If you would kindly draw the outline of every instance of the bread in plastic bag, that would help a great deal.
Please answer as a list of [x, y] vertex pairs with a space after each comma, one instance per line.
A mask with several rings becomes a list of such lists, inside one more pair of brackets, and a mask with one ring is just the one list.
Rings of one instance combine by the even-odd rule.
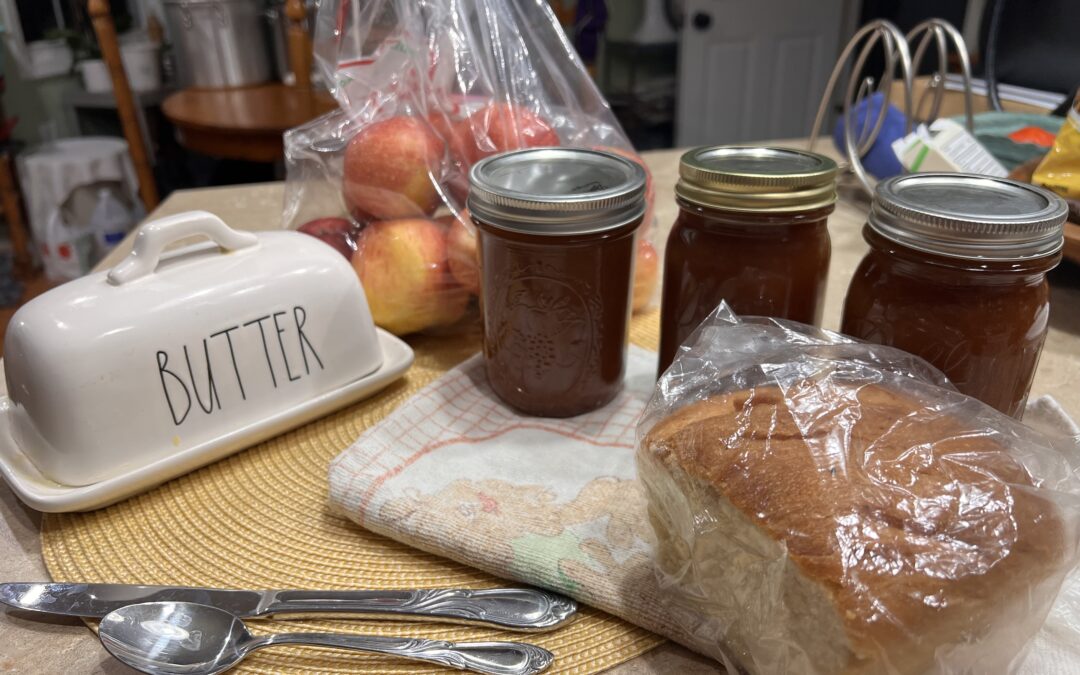
[[[493, 153], [527, 147], [561, 145], [610, 150], [640, 161], [544, 0], [364, 0], [323, 0], [316, 17], [315, 58], [342, 108], [285, 134], [287, 178], [283, 225], [320, 237], [350, 258], [363, 283], [376, 323], [398, 335], [457, 323], [480, 291], [475, 228], [465, 208], [470, 166]], [[647, 198], [650, 207], [640, 237], [634, 307], [640, 310], [650, 303], [658, 274], [657, 254], [648, 236], [653, 196], [650, 179]]]
[[1016, 670], [1029, 642], [1044, 621], [1063, 580], [1076, 563], [1080, 502], [1073, 439], [1054, 441], [952, 388], [940, 373], [914, 355], [783, 320], [737, 317], [723, 304], [688, 341], [660, 381], [639, 425], [637, 460], [656, 540], [656, 570], [672, 612], [693, 647], [722, 661], [733, 673], [739, 665], [751, 674], [928, 673], [1004, 673]]

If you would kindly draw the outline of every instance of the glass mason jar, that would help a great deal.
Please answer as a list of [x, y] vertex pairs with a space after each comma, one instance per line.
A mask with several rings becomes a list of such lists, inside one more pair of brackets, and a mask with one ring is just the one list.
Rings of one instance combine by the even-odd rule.
[[824, 291], [831, 251], [827, 220], [836, 200], [836, 163], [824, 156], [787, 148], [718, 146], [693, 150], [682, 156], [676, 198], [680, 211], [666, 244], [660, 323], [660, 374], [668, 368], [681, 345], [709, 313], [725, 300], [737, 314], [778, 317], [820, 325]]
[[1013, 417], [1022, 415], [1048, 328], [1049, 292], [1046, 274], [1060, 262], [1067, 208], [1062, 199], [1044, 189], [1006, 179], [951, 173], [902, 176], [879, 182], [863, 236], [871, 247], [851, 280], [844, 306], [841, 331], [854, 337], [902, 349], [925, 359], [944, 373], [958, 389]]
[[636, 235], [644, 214], [645, 173], [639, 165], [612, 153], [570, 148], [545, 148], [509, 152], [479, 161], [470, 172], [469, 210], [478, 230], [483, 324], [483, 350], [490, 387], [506, 404], [526, 414], [547, 417], [567, 417], [591, 411], [611, 401], [621, 389], [625, 368]]

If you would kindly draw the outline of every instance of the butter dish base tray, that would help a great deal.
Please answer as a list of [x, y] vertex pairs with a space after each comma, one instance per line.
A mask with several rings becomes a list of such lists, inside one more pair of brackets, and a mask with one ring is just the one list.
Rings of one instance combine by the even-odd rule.
[[113, 504], [333, 412], [374, 394], [401, 377], [412, 364], [415, 355], [408, 344], [382, 329], [377, 329], [378, 343], [383, 353], [383, 364], [373, 372], [295, 406], [209, 441], [124, 473], [89, 485], [73, 486], [59, 484], [43, 476], [13, 439], [11, 428], [12, 403], [7, 396], [5, 381], [0, 371], [0, 473], [16, 495], [31, 508], [45, 512], [87, 511]]

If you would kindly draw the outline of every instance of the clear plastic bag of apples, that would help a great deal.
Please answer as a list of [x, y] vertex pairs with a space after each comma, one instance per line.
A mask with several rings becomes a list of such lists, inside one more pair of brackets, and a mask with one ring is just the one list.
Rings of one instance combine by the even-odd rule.
[[[285, 133], [287, 177], [283, 224], [321, 239], [350, 260], [362, 283], [376, 323], [396, 335], [451, 330], [476, 322], [480, 282], [475, 228], [465, 207], [470, 166], [488, 155], [521, 148], [559, 145], [609, 150], [641, 162], [545, 0], [325, 0], [319, 5], [314, 31], [315, 61], [341, 108]], [[649, 176], [648, 207], [639, 239], [633, 301], [635, 312], [650, 306], [658, 271], [657, 253], [651, 241], [653, 192]]]

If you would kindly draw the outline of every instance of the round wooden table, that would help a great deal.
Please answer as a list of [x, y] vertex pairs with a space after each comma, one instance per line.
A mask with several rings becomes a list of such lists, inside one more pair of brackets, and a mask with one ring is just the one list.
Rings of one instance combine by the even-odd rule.
[[162, 104], [163, 113], [176, 127], [181, 145], [191, 150], [214, 157], [252, 161], [269, 162], [280, 160], [284, 155], [282, 134], [286, 131], [336, 108], [337, 104], [328, 93], [288, 86], [279, 82], [248, 87], [224, 89], [208, 89], [188, 88], [170, 95]]

